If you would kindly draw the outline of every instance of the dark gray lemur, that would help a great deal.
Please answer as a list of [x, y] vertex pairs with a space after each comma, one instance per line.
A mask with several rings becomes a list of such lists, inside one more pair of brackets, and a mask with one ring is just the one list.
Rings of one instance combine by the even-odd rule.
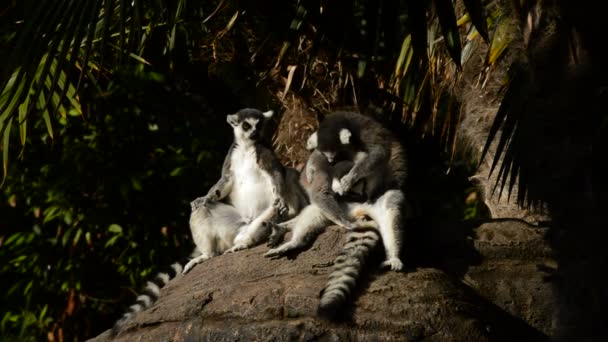
[[341, 160], [349, 160], [355, 163], [354, 167], [340, 181], [341, 194], [347, 192], [351, 186], [361, 179], [373, 174], [383, 176], [377, 178], [384, 184], [373, 189], [372, 197], [379, 195], [388, 189], [402, 189], [407, 176], [407, 162], [404, 148], [395, 136], [385, 127], [373, 119], [358, 113], [350, 112], [335, 112], [326, 116], [315, 133], [310, 138], [308, 144], [325, 155], [330, 163]]
[[371, 118], [357, 113], [347, 112], [336, 112], [328, 115], [321, 123], [318, 130], [308, 140], [308, 148], [314, 148], [327, 158], [329, 163], [346, 160], [354, 163], [352, 168], [343, 176], [332, 184], [332, 190], [341, 195], [348, 193], [355, 183], [365, 179], [368, 198], [366, 210], [370, 211], [369, 216], [378, 224], [380, 233], [385, 247], [386, 257], [385, 265], [389, 266], [394, 270], [401, 270], [403, 265], [400, 259], [402, 233], [401, 224], [406, 215], [407, 204], [403, 189], [407, 173], [407, 162], [404, 148], [395, 136], [386, 128]]
[[161, 273], [149, 283], [137, 300], [114, 326], [113, 331], [116, 335], [129, 318], [148, 307], [158, 298], [160, 289], [179, 273], [186, 273], [199, 263], [210, 258], [226, 252], [232, 252], [255, 245], [267, 237], [268, 230], [262, 223], [266, 221], [276, 221], [283, 217], [290, 218], [297, 214], [307, 203], [307, 198], [298, 181], [299, 175], [297, 171], [283, 167], [271, 149], [262, 143], [265, 137], [263, 133], [266, 121], [274, 115], [272, 111], [262, 112], [256, 109], [245, 108], [226, 117], [233, 130], [234, 140], [224, 160], [221, 177], [205, 196], [198, 198], [191, 202], [192, 211], [190, 219], [190, 226], [195, 248], [186, 265], [182, 268], [183, 263], [175, 263], [169, 273]]
[[[288, 221], [278, 224], [272, 224], [273, 230], [270, 241], [274, 246], [280, 241], [288, 230], [292, 231], [291, 239], [280, 246], [269, 250], [266, 255], [271, 257], [283, 255], [291, 251], [307, 247], [317, 235], [333, 222], [347, 228], [347, 241], [343, 250], [334, 263], [334, 268], [322, 293], [319, 306], [319, 315], [330, 318], [341, 308], [356, 286], [371, 252], [378, 245], [381, 238], [379, 232], [381, 227], [395, 227], [390, 220], [400, 221], [400, 212], [397, 208], [403, 201], [402, 192], [395, 190], [389, 190], [375, 199], [369, 199], [368, 193], [375, 190], [368, 185], [383, 186], [383, 179], [374, 179], [384, 173], [374, 173], [358, 181], [344, 195], [336, 195], [331, 188], [333, 184], [339, 184], [340, 179], [352, 169], [354, 162], [348, 160], [340, 161], [332, 165], [320, 151], [314, 150], [310, 156], [301, 177], [301, 183], [309, 195], [311, 202], [299, 215]], [[384, 263], [396, 271], [402, 268], [400, 260], [390, 259]], [[310, 140], [307, 147], [314, 147]]]

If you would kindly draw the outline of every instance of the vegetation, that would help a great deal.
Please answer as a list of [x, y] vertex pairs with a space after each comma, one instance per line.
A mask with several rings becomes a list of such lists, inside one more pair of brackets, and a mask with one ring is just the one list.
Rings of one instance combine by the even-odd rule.
[[[510, 69], [501, 92], [496, 91], [495, 101], [503, 100], [484, 152], [499, 135], [495, 161], [502, 187], [519, 187], [519, 202], [547, 203], [552, 185], [541, 179], [559, 160], [547, 158], [541, 168], [531, 160], [544, 153], [541, 138], [532, 137], [539, 125], [530, 125], [537, 94], [548, 101], [570, 90], [551, 91], [550, 84], [569, 78], [571, 65], [586, 63], [593, 66], [604, 57], [590, 38], [599, 28], [581, 19], [585, 16], [565, 2], [450, 0], [416, 1], [330, 1], [308, 0], [218, 1], [12, 0], [0, 6], [0, 147], [3, 163], [3, 184], [0, 195], [0, 239], [1, 273], [0, 333], [8, 339], [77, 340], [95, 335], [110, 326], [142, 283], [156, 269], [190, 252], [187, 223], [190, 200], [202, 194], [216, 178], [231, 136], [224, 121], [225, 114], [245, 106], [285, 106], [285, 93], [296, 93], [314, 111], [322, 112], [345, 105], [384, 113], [381, 118], [406, 137], [428, 147], [418, 158], [443, 174], [445, 163], [457, 150], [460, 105], [468, 98], [460, 80], [463, 74], [478, 79], [479, 88], [502, 69]], [[475, 191], [463, 178], [473, 172], [472, 166], [452, 164], [453, 173], [429, 191], [418, 191], [426, 203], [443, 197], [443, 204], [424, 213], [458, 220], [485, 216]], [[606, 118], [596, 110], [585, 123], [594, 122], [593, 141], [605, 128]], [[584, 94], [593, 93], [597, 80], [578, 76], [573, 78], [588, 85]], [[560, 210], [565, 203], [555, 200], [549, 204]], [[552, 28], [547, 34], [538, 29], [540, 23]], [[467, 74], [467, 64], [481, 66]], [[586, 148], [591, 142], [583, 141], [576, 151]], [[523, 153], [536, 140], [532, 154]], [[554, 77], [546, 77], [545, 64]], [[558, 131], [569, 138], [570, 130]], [[560, 174], [559, 183], [570, 176]], [[569, 33], [578, 31], [578, 41]], [[458, 185], [447, 184], [456, 177]]]

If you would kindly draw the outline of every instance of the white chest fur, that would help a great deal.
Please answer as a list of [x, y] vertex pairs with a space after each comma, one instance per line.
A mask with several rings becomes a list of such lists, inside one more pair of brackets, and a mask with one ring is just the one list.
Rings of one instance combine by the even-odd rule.
[[231, 170], [234, 181], [232, 191], [230, 194], [230, 202], [248, 222], [259, 215], [262, 211], [270, 206], [273, 202], [272, 187], [269, 176], [258, 167], [256, 152], [254, 146], [236, 146], [231, 155]]

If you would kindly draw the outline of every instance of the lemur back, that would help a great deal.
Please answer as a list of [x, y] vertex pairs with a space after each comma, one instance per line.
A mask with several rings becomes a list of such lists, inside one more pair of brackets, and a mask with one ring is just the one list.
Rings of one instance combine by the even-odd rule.
[[235, 139], [224, 160], [221, 177], [205, 196], [198, 198], [191, 202], [190, 226], [195, 248], [191, 256], [182, 270], [183, 263], [177, 263], [173, 265], [174, 272], [158, 275], [146, 288], [126, 314], [114, 325], [113, 332], [117, 334], [130, 317], [150, 306], [159, 297], [159, 289], [178, 273], [186, 273], [199, 263], [226, 252], [233, 252], [255, 245], [267, 237], [268, 230], [262, 223], [266, 221], [274, 221], [284, 217], [294, 216], [307, 202], [307, 198], [299, 184], [297, 171], [284, 168], [271, 149], [263, 143], [265, 122], [273, 115], [272, 110], [264, 113], [256, 109], [247, 108], [227, 116], [227, 121], [232, 127]]
[[330, 163], [341, 160], [349, 160], [355, 162], [355, 166], [347, 176], [349, 183], [354, 184], [359, 180], [374, 174], [374, 180], [379, 181], [379, 184], [370, 185], [373, 197], [378, 195], [389, 189], [403, 189], [407, 174], [407, 162], [405, 150], [397, 138], [383, 125], [371, 118], [358, 113], [348, 112], [335, 112], [326, 116], [319, 126], [319, 130], [311, 135], [310, 144], [324, 155]]

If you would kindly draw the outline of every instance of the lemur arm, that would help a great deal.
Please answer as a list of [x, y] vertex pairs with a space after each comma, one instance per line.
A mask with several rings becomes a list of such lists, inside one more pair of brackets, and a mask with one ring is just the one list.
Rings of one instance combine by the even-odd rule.
[[332, 178], [330, 173], [331, 167], [324, 156], [318, 150], [313, 150], [305, 167], [306, 176], [309, 190], [310, 201], [318, 207], [323, 215], [334, 223], [348, 229], [352, 229], [352, 223], [348, 218], [347, 214], [338, 203], [331, 188], [331, 184]]
[[196, 198], [195, 200], [191, 202], [191, 207], [193, 211], [204, 205], [218, 201], [224, 198], [229, 194], [232, 189], [233, 183], [233, 178], [230, 171], [231, 163], [231, 155], [235, 145], [232, 145], [225, 158], [223, 164], [221, 172], [221, 176], [219, 180], [210, 188], [208, 192], [205, 196]]
[[255, 148], [257, 149], [258, 163], [260, 169], [264, 171], [269, 179], [272, 186], [272, 191], [275, 196], [275, 203], [278, 207], [280, 213], [284, 213], [287, 209], [287, 188], [285, 180], [286, 174], [283, 166], [271, 150], [263, 146], [260, 145]]
[[367, 151], [358, 151], [354, 158], [354, 165], [348, 173], [340, 179], [341, 190], [338, 193], [342, 195], [348, 192], [355, 183], [371, 174], [381, 165], [388, 162], [389, 156], [388, 150], [383, 145], [373, 145], [368, 147]]

